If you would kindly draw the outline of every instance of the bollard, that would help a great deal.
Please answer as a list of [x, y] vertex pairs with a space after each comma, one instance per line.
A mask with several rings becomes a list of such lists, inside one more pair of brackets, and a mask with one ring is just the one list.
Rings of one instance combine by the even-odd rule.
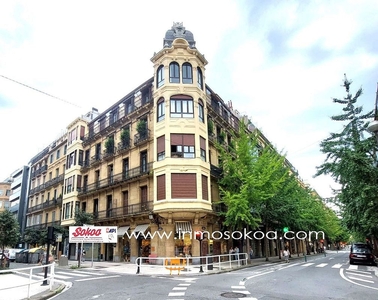
[[307, 262], [307, 257], [305, 253], [304, 258], [305, 262]]
[[326, 257], [326, 252], [324, 250], [324, 257]]
[[141, 259], [139, 256], [137, 259], [137, 270], [136, 274], [139, 274], [140, 272], [140, 263]]

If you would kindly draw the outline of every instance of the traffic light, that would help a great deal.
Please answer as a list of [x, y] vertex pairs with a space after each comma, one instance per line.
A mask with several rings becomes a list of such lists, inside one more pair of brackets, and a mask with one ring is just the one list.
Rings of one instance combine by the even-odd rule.
[[203, 239], [203, 232], [201, 231], [196, 231], [195, 234], [196, 240], [202, 241]]
[[55, 240], [54, 229], [54, 227], [53, 226], [49, 226], [48, 229], [48, 233], [47, 237], [49, 241], [51, 241]]
[[285, 233], [289, 231], [289, 227], [284, 227], [283, 230], [284, 234]]

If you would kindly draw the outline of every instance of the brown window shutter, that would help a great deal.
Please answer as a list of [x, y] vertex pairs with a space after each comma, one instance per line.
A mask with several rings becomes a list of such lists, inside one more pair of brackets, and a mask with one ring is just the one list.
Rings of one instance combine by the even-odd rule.
[[80, 139], [83, 139], [85, 135], [85, 128], [86, 127], [82, 126], [80, 128]]
[[157, 140], [157, 153], [160, 153], [165, 151], [165, 135], [158, 137]]
[[196, 174], [188, 174], [175, 173], [171, 174], [171, 180], [172, 198], [182, 198], [193, 199], [197, 198], [197, 197]]
[[171, 145], [183, 145], [183, 138], [182, 134], [171, 134]]
[[206, 150], [206, 142], [205, 138], [204, 138], [200, 136], [200, 148], [204, 150]]
[[202, 175], [202, 199], [205, 200], [209, 200], [208, 193], [208, 177], [204, 175]]
[[166, 187], [165, 174], [163, 175], [157, 176], [157, 200], [162, 200], [166, 199]]
[[187, 95], [179, 94], [178, 95], [174, 95], [170, 98], [172, 99], [183, 100], [193, 100], [193, 98]]
[[195, 146], [195, 135], [191, 134], [184, 134], [183, 137], [183, 145], [188, 146]]

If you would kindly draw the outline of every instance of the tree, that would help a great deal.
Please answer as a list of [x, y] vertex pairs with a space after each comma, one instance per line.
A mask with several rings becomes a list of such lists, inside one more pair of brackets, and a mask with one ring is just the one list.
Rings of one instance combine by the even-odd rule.
[[75, 214], [75, 226], [82, 226], [85, 224], [93, 224], [93, 221], [94, 217], [92, 213], [88, 213], [82, 210], [77, 210]]
[[[246, 129], [245, 124], [241, 123], [238, 136], [234, 136], [235, 148], [235, 152], [228, 152], [222, 146], [218, 147], [221, 156], [223, 175], [219, 182], [222, 199], [222, 203], [226, 204], [227, 210], [224, 215], [225, 219], [224, 224], [233, 229], [240, 229], [247, 225], [254, 229], [258, 227], [261, 221], [261, 210], [266, 201], [274, 196], [281, 187], [284, 181], [286, 174], [282, 171], [283, 167], [284, 157], [272, 148], [268, 146], [262, 148], [259, 143], [260, 139], [258, 131], [250, 133]], [[253, 215], [251, 211], [255, 212]]]
[[378, 202], [377, 198], [378, 190], [378, 171], [375, 154], [378, 150], [375, 138], [368, 133], [367, 128], [369, 124], [367, 120], [372, 118], [374, 114], [373, 110], [365, 114], [362, 113], [363, 108], [357, 104], [359, 98], [362, 94], [362, 88], [358, 89], [354, 96], [350, 92], [351, 81], [344, 75], [343, 85], [346, 91], [346, 96], [341, 100], [334, 97], [333, 102], [344, 106], [341, 114], [331, 117], [332, 120], [344, 123], [343, 130], [339, 133], [331, 133], [329, 137], [322, 141], [320, 145], [322, 152], [326, 154], [325, 162], [317, 168], [316, 176], [323, 174], [328, 174], [332, 176], [336, 182], [340, 183], [341, 188], [335, 192], [337, 198], [340, 202], [342, 209], [343, 222], [349, 230], [367, 236], [378, 236], [378, 213], [377, 209]]
[[4, 252], [5, 247], [10, 247], [15, 248], [15, 246], [19, 240], [20, 236], [19, 225], [16, 219], [12, 213], [8, 210], [4, 210], [6, 211], [0, 212], [0, 246], [3, 254]]

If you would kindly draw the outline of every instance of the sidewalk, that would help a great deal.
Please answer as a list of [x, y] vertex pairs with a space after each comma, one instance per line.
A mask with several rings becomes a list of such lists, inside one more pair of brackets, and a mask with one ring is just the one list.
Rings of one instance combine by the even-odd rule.
[[[156, 275], [169, 277], [178, 275], [178, 271], [172, 271], [172, 276], [169, 271], [163, 266], [143, 264], [139, 267], [139, 272], [137, 275], [138, 267], [135, 263], [122, 262], [93, 261], [87, 261], [81, 263], [80, 269], [95, 270], [102, 269], [106, 269], [107, 272], [111, 272], [142, 276]], [[230, 262], [222, 262], [220, 266], [218, 262], [212, 263], [212, 270], [208, 270], [203, 266], [203, 273], [200, 273], [200, 265], [191, 265], [180, 272], [180, 276], [197, 276], [234, 271], [239, 269], [257, 266], [277, 264], [278, 263], [284, 263], [284, 258], [274, 257], [269, 257], [268, 261], [264, 258], [258, 258], [250, 259], [245, 266], [240, 262], [232, 262], [230, 268]], [[32, 285], [30, 299], [35, 300], [42, 300], [51, 298], [66, 287], [61, 283], [54, 283], [53, 289], [50, 292], [49, 285], [41, 285], [40, 282]], [[0, 299], [17, 300], [26, 299], [27, 291], [27, 286], [9, 290], [0, 290]], [[17, 285], [28, 282], [28, 277], [23, 278], [11, 273], [1, 275], [1, 286], [11, 287]], [[305, 256], [294, 254], [290, 260], [294, 262], [307, 261], [324, 256], [324, 252]], [[59, 272], [59, 270], [65, 270], [77, 267], [78, 261], [69, 260], [67, 266], [60, 266], [56, 263], [55, 268], [55, 272]], [[11, 263], [10, 269], [32, 267], [36, 265], [18, 263]], [[336, 251], [328, 251], [327, 255], [332, 253], [336, 253]]]

